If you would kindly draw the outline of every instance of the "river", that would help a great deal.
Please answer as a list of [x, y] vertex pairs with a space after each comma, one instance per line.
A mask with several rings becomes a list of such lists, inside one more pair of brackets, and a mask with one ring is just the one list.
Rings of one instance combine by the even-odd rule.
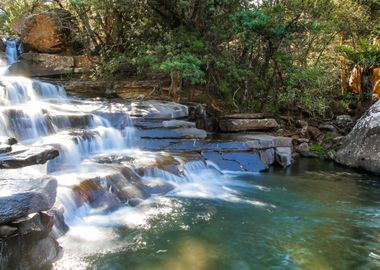
[[[188, 108], [179, 104], [152, 101], [148, 102], [92, 99], [68, 97], [62, 87], [25, 78], [5, 76], [0, 78], [4, 90], [0, 96], [0, 136], [16, 137], [21, 144], [28, 146], [55, 146], [60, 152], [60, 156], [44, 165], [37, 165], [15, 170], [16, 173], [38, 175], [48, 174], [56, 178], [58, 183], [56, 210], [61, 212], [68, 227], [55, 223], [54, 233], [64, 251], [63, 258], [54, 264], [54, 269], [166, 269], [170, 270], [185, 269], [207, 270], [218, 269], [245, 270], [256, 269], [380, 269], [380, 184], [378, 177], [340, 167], [317, 159], [300, 159], [287, 169], [272, 168], [266, 171], [261, 154], [231, 153], [225, 155], [243, 157], [253, 172], [244, 172], [236, 171], [228, 171], [198, 153], [199, 138], [188, 139], [188, 135], [203, 137], [205, 132], [195, 128], [194, 123], [174, 120], [188, 115]], [[219, 142], [208, 149], [210, 158], [216, 155], [223, 142]], [[252, 146], [267, 141], [268, 137], [254, 137]], [[238, 144], [228, 142], [223, 146], [249, 145], [244, 142]], [[136, 122], [146, 126], [136, 129]], [[274, 149], [264, 149], [270, 154]], [[170, 119], [164, 123], [161, 118]]]

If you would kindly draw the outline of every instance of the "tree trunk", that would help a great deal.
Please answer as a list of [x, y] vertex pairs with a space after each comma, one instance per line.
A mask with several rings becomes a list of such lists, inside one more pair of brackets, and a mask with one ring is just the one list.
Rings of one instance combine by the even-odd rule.
[[177, 98], [177, 94], [181, 91], [182, 87], [182, 78], [178, 71], [172, 71], [171, 73], [171, 77], [170, 94], [175, 98]]
[[360, 99], [362, 107], [365, 109], [369, 108], [372, 102], [373, 85], [372, 78], [372, 69], [370, 68], [363, 68], [363, 70], [361, 78], [361, 94]]
[[[342, 96], [346, 94], [347, 92], [348, 86], [347, 82], [348, 80], [347, 67], [345, 58], [342, 56], [340, 56], [340, 72], [341, 88]], [[344, 43], [345, 39], [342, 33], [340, 40], [340, 45], [342, 46]]]

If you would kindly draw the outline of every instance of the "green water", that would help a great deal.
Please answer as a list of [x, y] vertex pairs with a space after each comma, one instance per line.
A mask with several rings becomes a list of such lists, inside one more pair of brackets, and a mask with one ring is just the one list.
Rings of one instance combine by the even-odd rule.
[[[217, 200], [168, 197], [162, 202], [151, 205], [150, 211], [157, 210], [151, 219], [139, 226], [104, 228], [106, 237], [83, 248], [80, 243], [66, 247], [66, 258], [59, 262], [57, 268], [67, 268], [108, 269], [164, 270], [191, 269], [201, 270], [205, 269], [232, 270], [269, 269], [380, 269], [380, 258], [375, 257], [380, 254], [380, 182], [378, 177], [354, 172], [323, 161], [311, 159], [300, 161], [287, 171], [280, 170], [254, 175], [234, 175], [236, 179], [253, 186], [237, 186], [240, 198], [261, 201], [264, 205], [254, 205], [243, 202], [232, 202]], [[73, 268], [72, 260], [77, 262]]]

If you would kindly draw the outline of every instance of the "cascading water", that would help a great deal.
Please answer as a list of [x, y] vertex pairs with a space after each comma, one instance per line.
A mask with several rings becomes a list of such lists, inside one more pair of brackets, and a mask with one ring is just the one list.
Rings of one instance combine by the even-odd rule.
[[6, 45], [5, 52], [7, 59], [8, 66], [9, 65], [11, 65], [17, 61], [18, 55], [17, 40], [13, 38], [10, 38], [6, 40], [5, 45]]
[[[362, 269], [378, 269], [377, 257], [380, 250], [377, 238], [379, 225], [378, 200], [380, 193], [374, 189], [378, 182], [368, 184], [367, 177], [345, 172], [341, 175], [331, 168], [332, 172], [324, 173], [318, 168], [313, 169], [319, 173], [304, 172], [296, 177], [285, 172], [281, 179], [271, 175], [224, 172], [214, 164], [201, 159], [199, 153], [167, 153], [164, 148], [157, 152], [138, 150], [140, 140], [126, 109], [121, 106], [116, 110], [105, 100], [85, 100], [67, 97], [63, 87], [19, 77], [0, 77], [0, 136], [16, 137], [22, 144], [39, 146], [52, 145], [60, 151], [60, 156], [44, 165], [36, 165], [16, 170], [21, 174], [50, 174], [58, 180], [57, 197], [53, 212], [59, 213], [53, 232], [64, 249], [64, 257], [54, 265], [56, 269], [168, 269], [197, 269], [202, 270], [219, 269], [332, 269], [337, 265], [342, 265], [342, 269], [356, 269], [358, 265], [363, 265]], [[155, 127], [162, 125], [156, 121], [150, 124]], [[312, 167], [320, 161], [312, 160]]]
[[[112, 114], [98, 113], [99, 100], [92, 102], [68, 97], [61, 86], [19, 77], [2, 76], [0, 80], [0, 136], [16, 137], [22, 145], [53, 146], [59, 150], [60, 156], [48, 162], [46, 166], [36, 166], [34, 173], [49, 174], [54, 176], [59, 184], [56, 207], [62, 211], [66, 222], [70, 229], [66, 238], [84, 236], [80, 233], [90, 229], [102, 236], [102, 227], [125, 226], [144, 226], [151, 218], [174, 210], [167, 204], [170, 197], [188, 197], [225, 200], [225, 201], [249, 203], [260, 206], [265, 205], [254, 201], [242, 199], [234, 188], [245, 183], [233, 181], [214, 165], [201, 161], [189, 161], [178, 156], [170, 162], [178, 163], [178, 170], [174, 172], [159, 169], [157, 164], [171, 156], [166, 154], [140, 151], [136, 146], [138, 139], [130, 117], [127, 112], [117, 112], [122, 124], [116, 127], [111, 124]], [[15, 60], [14, 43], [9, 43], [7, 48], [9, 53], [9, 63]], [[56, 226], [55, 231], [56, 235], [63, 235], [60, 226]], [[30, 167], [18, 170], [21, 172], [32, 169]], [[160, 210], [152, 206], [161, 204]], [[68, 241], [64, 240], [63, 247]]]
[[7, 75], [10, 64], [11, 65], [16, 62], [17, 62], [19, 51], [17, 45], [17, 40], [13, 38], [7, 38], [9, 39], [4, 39], [0, 42], [3, 42], [5, 46], [5, 59], [0, 59], [0, 76], [2, 76]]

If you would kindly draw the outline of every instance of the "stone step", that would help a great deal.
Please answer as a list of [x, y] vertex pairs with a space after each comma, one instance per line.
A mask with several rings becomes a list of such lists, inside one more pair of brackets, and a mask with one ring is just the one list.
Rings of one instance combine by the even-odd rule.
[[205, 139], [207, 136], [207, 132], [203, 130], [195, 128], [178, 128], [176, 129], [139, 129], [136, 133], [137, 136], [142, 138], [143, 139]]
[[227, 135], [225, 140], [223, 137], [201, 141], [203, 140], [166, 139], [142, 139], [137, 142], [137, 146], [147, 150], [157, 150], [164, 149], [168, 151], [218, 151], [228, 152], [229, 151], [247, 151], [262, 150], [270, 148], [285, 147], [292, 147], [292, 140], [291, 138], [257, 134], [258, 135], [249, 135], [249, 137], [238, 137], [234, 140], [229, 140]]
[[22, 217], [25, 217], [32, 213], [36, 213], [42, 211], [46, 211], [53, 207], [56, 197], [56, 193], [57, 183], [55, 179], [49, 176], [46, 176], [37, 178], [27, 175], [21, 175], [17, 173], [6, 173], [2, 172], [0, 176], [0, 224], [6, 223]]
[[249, 131], [268, 130], [272, 130], [276, 128], [279, 126], [276, 120], [274, 119], [247, 119], [243, 118], [245, 119], [222, 119], [219, 121], [219, 125], [220, 129], [224, 132], [232, 132]]
[[224, 115], [218, 118], [222, 119], [262, 119], [267, 117], [268, 116], [264, 113], [241, 113], [237, 114]]
[[59, 154], [58, 150], [52, 147], [46, 146], [48, 147], [27, 146], [19, 145], [15, 145], [12, 147], [12, 151], [8, 152], [9, 153], [0, 154], [0, 169], [8, 169], [19, 168], [39, 164], [43, 164], [50, 160], [56, 158]]
[[168, 129], [187, 128], [195, 128], [196, 124], [193, 122], [191, 122], [183, 120], [170, 120], [166, 121], [154, 120], [146, 120], [139, 118], [137, 118], [133, 120], [133, 122], [134, 126], [139, 128], [146, 129], [160, 129], [164, 128]]

